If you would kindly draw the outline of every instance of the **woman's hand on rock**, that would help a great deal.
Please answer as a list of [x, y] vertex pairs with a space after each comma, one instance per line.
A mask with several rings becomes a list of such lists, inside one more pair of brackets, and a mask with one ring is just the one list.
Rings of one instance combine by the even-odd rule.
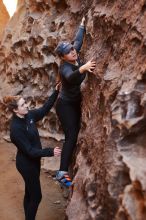
[[83, 72], [87, 71], [91, 73], [94, 71], [96, 64], [96, 62], [92, 59], [85, 64], [79, 68], [80, 73], [85, 73]]

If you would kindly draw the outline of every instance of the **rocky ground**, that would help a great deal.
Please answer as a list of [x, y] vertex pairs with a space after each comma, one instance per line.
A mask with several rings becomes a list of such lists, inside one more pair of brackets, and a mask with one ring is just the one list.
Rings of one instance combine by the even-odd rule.
[[[0, 220], [24, 220], [23, 208], [22, 205], [24, 186], [23, 181], [21, 177], [17, 171], [15, 167], [15, 148], [12, 144], [6, 143], [0, 143], [0, 181]], [[66, 202], [62, 195], [62, 192], [59, 186], [54, 181], [51, 176], [49, 176], [46, 172], [42, 171], [41, 174], [41, 178], [42, 190], [43, 198], [38, 211], [37, 215], [36, 220], [61, 220], [65, 219], [65, 211], [64, 213]]]

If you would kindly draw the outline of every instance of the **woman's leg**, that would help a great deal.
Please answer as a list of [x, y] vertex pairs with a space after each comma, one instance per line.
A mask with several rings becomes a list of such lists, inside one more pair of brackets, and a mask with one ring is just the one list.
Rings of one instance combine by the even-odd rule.
[[60, 168], [61, 171], [68, 171], [68, 169], [71, 159], [73, 151], [76, 145], [78, 135], [80, 127], [80, 119], [81, 113], [80, 106], [80, 102], [78, 103], [68, 103], [61, 100], [58, 100], [57, 104], [56, 109], [57, 114], [60, 121], [65, 134], [65, 142], [63, 146], [61, 157], [61, 161]]
[[26, 179], [25, 182], [25, 183], [27, 186], [30, 198], [29, 203], [27, 207], [26, 216], [26, 220], [35, 220], [35, 218], [38, 208], [40, 202], [42, 198], [41, 188], [40, 184], [40, 180], [38, 175], [33, 174], [33, 178], [31, 174], [31, 177]]
[[29, 201], [30, 201], [29, 192], [27, 189], [27, 187], [25, 184], [25, 191], [23, 205], [24, 205], [25, 217], [27, 212]]
[[40, 174], [37, 168], [34, 167], [33, 169], [20, 169], [20, 166], [18, 170], [20, 172], [24, 180], [25, 184], [25, 189], [24, 202], [25, 216], [25, 220], [35, 220], [35, 218], [39, 204], [41, 200], [42, 196], [41, 192], [40, 179]]

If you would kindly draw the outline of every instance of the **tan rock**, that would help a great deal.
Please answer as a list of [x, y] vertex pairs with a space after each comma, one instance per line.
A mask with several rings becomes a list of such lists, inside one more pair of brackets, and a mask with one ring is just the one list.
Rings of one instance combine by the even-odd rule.
[[2, 0], [0, 0], [0, 40], [1, 40], [4, 30], [8, 22], [9, 18], [10, 17], [6, 8]]

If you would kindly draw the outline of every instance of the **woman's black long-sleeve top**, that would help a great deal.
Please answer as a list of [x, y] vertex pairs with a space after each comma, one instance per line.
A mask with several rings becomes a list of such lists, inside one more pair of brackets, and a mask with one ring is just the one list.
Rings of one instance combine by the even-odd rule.
[[22, 161], [30, 162], [34, 163], [39, 162], [41, 157], [53, 156], [54, 155], [53, 151], [54, 152], [52, 148], [48, 148], [42, 149], [42, 145], [41, 144], [38, 130], [35, 123], [40, 120], [49, 112], [53, 105], [58, 95], [58, 91], [54, 91], [54, 92], [48, 99], [44, 105], [40, 108], [34, 110], [30, 110], [25, 117], [26, 118], [21, 118], [16, 115], [13, 115], [13, 116], [10, 127], [10, 137], [12, 142], [17, 148], [17, 157], [15, 157], [24, 160]]
[[[80, 60], [78, 57], [77, 64], [79, 65], [75, 65], [70, 63], [66, 61], [63, 62], [60, 66], [59, 72], [61, 77], [62, 85], [62, 89], [59, 96], [60, 97], [65, 100], [74, 101], [80, 100], [81, 97], [80, 86], [83, 80], [85, 79], [86, 73], [81, 74], [79, 71], [79, 67], [83, 65], [84, 64], [81, 64]], [[77, 52], [79, 52], [81, 48], [83, 40], [85, 30], [84, 26], [80, 26], [75, 38], [73, 45]]]

